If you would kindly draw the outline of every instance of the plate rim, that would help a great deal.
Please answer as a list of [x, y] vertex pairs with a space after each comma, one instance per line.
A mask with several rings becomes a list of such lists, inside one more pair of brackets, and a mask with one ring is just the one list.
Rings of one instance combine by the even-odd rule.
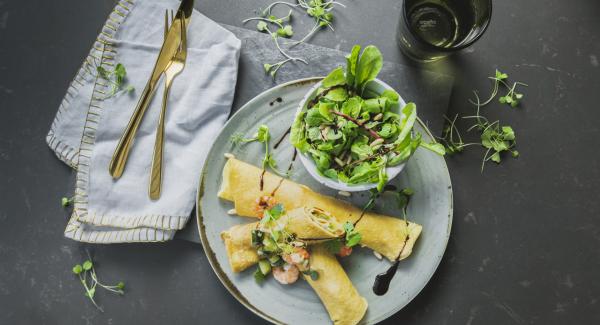
[[[217, 259], [215, 253], [211, 248], [206, 235], [201, 206], [200, 202], [204, 195], [204, 181], [207, 170], [207, 164], [204, 164], [201, 171], [199, 184], [196, 197], [196, 209], [197, 229], [203, 249], [211, 267], [222, 284], [235, 299], [245, 307], [252, 312], [265, 320], [274, 324], [286, 324], [268, 315], [258, 308], [253, 305], [238, 291], [236, 287], [225, 273]], [[393, 310], [378, 317], [368, 324], [380, 322], [397, 313], [414, 300], [427, 285], [437, 270], [446, 251], [448, 244], [452, 228], [454, 207], [452, 182], [448, 168], [444, 157], [440, 157], [444, 160], [443, 168], [446, 174], [450, 185], [448, 189], [449, 201], [448, 225], [445, 238], [443, 253], [438, 257], [434, 267], [421, 288], [409, 297], [408, 301], [405, 305]], [[280, 84], [265, 90], [255, 96], [243, 105], [227, 120], [222, 129], [226, 128], [231, 121], [245, 108], [257, 100], [264, 95], [275, 90], [296, 84], [300, 84], [322, 80], [323, 76], [310, 77], [293, 80]], [[425, 123], [417, 116], [417, 121], [431, 139], [435, 140], [435, 138]], [[214, 143], [208, 151], [209, 155], [213, 149]]]

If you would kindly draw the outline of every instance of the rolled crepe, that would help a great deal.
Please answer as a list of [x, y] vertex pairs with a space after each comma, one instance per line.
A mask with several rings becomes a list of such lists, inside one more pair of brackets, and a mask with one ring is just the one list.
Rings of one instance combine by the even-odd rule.
[[[308, 187], [266, 172], [263, 176], [263, 189], [260, 188], [261, 169], [231, 157], [224, 166], [221, 186], [218, 196], [223, 199], [233, 201], [238, 215], [248, 217], [256, 217], [254, 209], [258, 198], [273, 194], [275, 201], [282, 204], [286, 209], [290, 210], [302, 207], [317, 207], [330, 213], [341, 223], [348, 221], [354, 223], [361, 216], [361, 209], [357, 208], [346, 202], [314, 192]], [[403, 259], [410, 255], [413, 247], [422, 230], [422, 226], [415, 223], [405, 221], [400, 219], [367, 211], [355, 228], [362, 234], [361, 244], [378, 252], [390, 260]]]
[[277, 221], [280, 227], [284, 227], [290, 234], [295, 234], [298, 240], [311, 244], [329, 240], [343, 236], [345, 232], [342, 225], [330, 214], [318, 208], [310, 208], [300, 207], [288, 212]]
[[363, 317], [366, 312], [368, 305], [366, 299], [359, 294], [349, 278], [337, 260], [335, 256], [328, 251], [323, 245], [315, 245], [311, 247], [310, 264], [311, 270], [318, 272], [318, 279], [313, 281], [309, 275], [303, 275], [305, 279], [315, 291], [321, 300], [334, 324], [339, 325], [353, 325], [358, 323]]
[[252, 247], [252, 237], [251, 233], [253, 229], [256, 229], [258, 222], [253, 223], [236, 225], [221, 233], [221, 237], [225, 244], [226, 250], [231, 268], [234, 272], [240, 272], [253, 265], [258, 263], [259, 258], [257, 254], [256, 248]]
[[[302, 207], [287, 212], [276, 221], [280, 228], [284, 227], [290, 234], [295, 234], [298, 240], [311, 244], [321, 242], [342, 236], [344, 233], [343, 226], [332, 216], [326, 212], [315, 208], [306, 208]], [[257, 263], [259, 259], [255, 247], [252, 246], [252, 238], [251, 233], [253, 229], [260, 229], [264, 231], [269, 231], [261, 228], [258, 222], [234, 226], [220, 234], [225, 245], [229, 262], [233, 272], [240, 272]]]

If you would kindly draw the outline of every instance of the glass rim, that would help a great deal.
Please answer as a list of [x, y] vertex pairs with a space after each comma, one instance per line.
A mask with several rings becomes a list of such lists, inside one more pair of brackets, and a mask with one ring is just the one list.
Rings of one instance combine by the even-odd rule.
[[[422, 45], [431, 48], [436, 51], [441, 52], [452, 52], [461, 50], [471, 45], [481, 38], [489, 26], [491, 21], [492, 13], [492, 0], [488, 0], [489, 6], [488, 14], [489, 18], [485, 22], [480, 32], [473, 38], [469, 41], [465, 43], [458, 46], [452, 47], [442, 47], [430, 44], [424, 41], [418, 37], [412, 35], [414, 39]], [[404, 18], [404, 23], [407, 29], [412, 33], [414, 33], [409, 23], [407, 15], [406, 4], [406, 0], [404, 0], [402, 6], [402, 14]]]

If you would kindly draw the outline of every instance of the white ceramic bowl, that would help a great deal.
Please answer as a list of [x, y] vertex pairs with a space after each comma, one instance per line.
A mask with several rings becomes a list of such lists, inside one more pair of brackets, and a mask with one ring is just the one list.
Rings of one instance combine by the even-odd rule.
[[[348, 184], [340, 181], [331, 179], [320, 174], [314, 161], [309, 155], [299, 152], [299, 156], [302, 163], [311, 176], [320, 183], [328, 187], [339, 190], [351, 192], [364, 191], [377, 187], [377, 183]], [[393, 88], [379, 79], [376, 79], [367, 84], [366, 89], [379, 94], [386, 90], [394, 90]], [[321, 85], [321, 81], [312, 88], [309, 91], [302, 100], [297, 108], [296, 117], [305, 109], [307, 102], [313, 98], [318, 89]], [[388, 180], [390, 180], [397, 176], [403, 169], [406, 163], [402, 163], [392, 167], [387, 167], [386, 170], [388, 176]], [[391, 108], [393, 112], [400, 114], [401, 107], [405, 107], [406, 103], [400, 95], [398, 105]]]

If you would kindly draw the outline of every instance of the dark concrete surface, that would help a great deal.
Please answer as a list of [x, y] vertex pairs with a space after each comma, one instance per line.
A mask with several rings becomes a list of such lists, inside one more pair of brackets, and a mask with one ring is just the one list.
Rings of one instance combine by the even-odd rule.
[[[488, 90], [488, 77], [497, 67], [530, 86], [519, 109], [492, 104], [484, 113], [514, 127], [521, 155], [517, 160], [508, 158], [500, 166], [488, 165], [482, 175], [478, 169], [483, 152], [478, 148], [448, 159], [455, 195], [455, 213], [451, 239], [443, 261], [430, 283], [412, 303], [384, 323], [394, 324], [600, 324], [600, 174], [598, 145], [600, 114], [600, 2], [592, 0], [495, 1], [491, 28], [476, 45], [460, 54], [423, 68], [448, 73], [456, 78], [449, 114], [470, 114], [473, 108], [466, 104], [472, 89]], [[199, 245], [182, 241], [159, 244], [92, 246], [69, 241], [62, 235], [68, 213], [58, 202], [73, 189], [74, 173], [56, 158], [43, 141], [63, 94], [113, 5], [112, 1], [88, 0], [23, 1], [1, 0], [0, 9], [0, 324], [255, 324], [264, 323], [231, 297], [214, 275]], [[395, 29], [402, 1], [345, 0], [349, 8], [337, 12], [336, 33], [325, 32], [312, 39], [313, 43], [348, 51], [354, 43], [379, 45], [387, 61], [415, 65], [400, 55], [395, 43]], [[85, 299], [80, 285], [71, 272], [72, 265], [84, 259], [86, 248], [96, 258], [99, 276], [107, 282], [126, 281], [128, 289], [124, 298], [98, 293], [98, 300], [107, 312], [101, 314]], [[197, 0], [196, 7], [215, 21], [237, 25], [256, 8], [268, 2], [261, 0]], [[303, 27], [298, 21], [296, 33], [311, 26], [308, 19]]]

